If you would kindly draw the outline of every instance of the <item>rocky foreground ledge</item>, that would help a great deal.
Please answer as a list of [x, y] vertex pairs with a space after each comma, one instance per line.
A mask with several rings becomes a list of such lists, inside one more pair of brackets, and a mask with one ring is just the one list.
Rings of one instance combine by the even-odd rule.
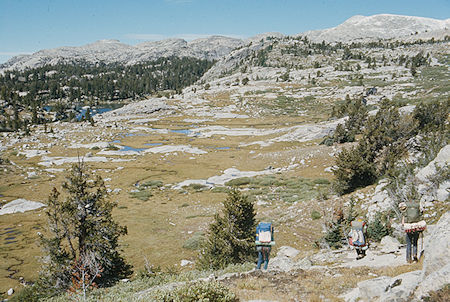
[[[375, 278], [359, 282], [356, 288], [339, 297], [348, 302], [359, 301], [394, 301], [398, 302], [419, 301], [429, 293], [440, 289], [450, 282], [450, 212], [446, 212], [436, 225], [431, 225], [425, 233], [425, 256], [422, 269], [409, 272], [394, 277], [373, 275]], [[287, 282], [286, 278], [294, 278], [298, 272], [318, 270], [324, 272], [331, 278], [338, 275], [337, 269], [344, 267], [360, 267], [379, 268], [384, 266], [395, 267], [405, 265], [405, 247], [392, 237], [387, 236], [376, 246], [371, 246], [363, 260], [356, 260], [356, 252], [347, 248], [336, 250], [323, 250], [311, 256], [299, 258], [300, 251], [290, 246], [283, 246], [278, 249], [277, 255], [270, 260], [268, 271], [253, 270], [240, 273], [230, 273], [219, 275], [212, 274], [208, 277], [190, 281], [190, 282], [205, 281], [219, 281], [227, 283], [237, 279], [256, 278], [270, 278], [272, 283], [276, 283], [282, 279]], [[174, 283], [157, 286], [138, 292], [134, 296], [134, 300], [144, 301], [147, 296], [154, 291], [164, 289], [174, 289], [189, 282], [174, 282]], [[247, 302], [254, 302], [263, 300], [251, 300]]]

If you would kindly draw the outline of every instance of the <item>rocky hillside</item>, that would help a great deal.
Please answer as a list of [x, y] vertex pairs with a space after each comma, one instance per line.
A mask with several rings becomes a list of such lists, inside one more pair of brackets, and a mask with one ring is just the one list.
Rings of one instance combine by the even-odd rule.
[[450, 27], [450, 19], [440, 20], [428, 18], [387, 14], [379, 14], [381, 15], [365, 16], [357, 15], [350, 18], [338, 26], [329, 29], [310, 31], [306, 32], [300, 35], [306, 36], [315, 42], [327, 41], [328, 42], [345, 42], [372, 39], [390, 39], [407, 38], [408, 36], [421, 34], [427, 32], [438, 32], [442, 30], [446, 30], [448, 35]]
[[82, 46], [76, 47], [64, 47], [42, 50], [30, 55], [16, 56], [0, 66], [0, 69], [18, 69], [33, 68], [61, 63], [74, 63], [86, 61], [90, 63], [104, 62], [105, 63], [120, 63], [126, 65], [132, 65], [137, 63], [155, 60], [162, 57], [168, 57], [172, 56], [181, 57], [192, 57], [200, 59], [216, 60], [227, 54], [233, 49], [243, 44], [243, 40], [220, 36], [211, 36], [211, 37], [193, 40], [188, 42], [182, 39], [170, 39], [152, 42], [145, 42], [133, 46], [122, 43], [117, 40], [102, 40]]
[[[36, 244], [47, 228], [45, 206], [53, 186], [60, 190], [70, 166], [82, 158], [92, 172], [103, 178], [109, 198], [118, 204], [113, 218], [128, 228], [120, 243], [124, 258], [134, 267], [135, 274], [111, 287], [90, 292], [90, 301], [146, 301], [157, 295], [200, 281], [225, 285], [243, 301], [378, 301], [410, 301], [412, 293], [417, 299], [448, 283], [448, 249], [432, 248], [435, 242], [448, 246], [448, 232], [438, 232], [448, 226], [450, 145], [448, 140], [450, 83], [448, 39], [430, 36], [421, 42], [419, 34], [400, 39], [343, 43], [314, 42], [306, 35], [291, 37], [269, 32], [222, 53], [214, 47], [224, 44], [220, 38], [209, 40], [208, 52], [223, 56], [201, 79], [182, 89], [166, 90], [127, 103], [121, 108], [102, 108], [94, 102], [82, 104], [95, 115], [87, 121], [51, 120], [49, 112], [42, 112], [43, 120], [0, 136], [0, 216], [0, 258], [5, 259], [0, 268], [0, 297], [9, 298], [9, 292], [19, 292], [36, 279], [43, 253]], [[254, 203], [258, 221], [270, 220], [274, 223], [276, 241], [267, 273], [254, 271], [254, 263], [231, 266], [222, 271], [196, 271], [202, 242], [215, 215], [221, 212], [230, 187], [236, 187]], [[25, 95], [31, 78], [44, 75], [54, 82], [54, 87], [36, 88], [45, 105], [49, 98], [55, 103], [70, 104], [70, 95], [82, 102], [94, 87], [104, 87], [121, 97], [116, 85], [123, 83], [123, 91], [131, 91], [130, 75], [140, 76], [143, 69], [138, 65], [127, 66], [129, 72], [120, 83], [121, 69], [113, 73], [100, 70], [105, 85], [90, 86], [91, 72], [80, 70], [78, 83], [71, 66], [67, 70], [68, 88], [57, 89], [57, 84], [65, 84], [52, 69], [16, 80], [14, 90], [25, 94], [21, 108], [15, 103], [1, 105], [8, 122], [13, 124], [19, 118], [32, 120], [33, 94]], [[406, 264], [404, 239], [397, 204], [411, 193], [420, 201], [429, 227], [425, 236], [425, 258], [414, 264]], [[91, 44], [92, 60], [109, 59], [97, 46], [126, 53], [138, 47], [157, 56], [181, 47], [192, 54], [201, 50], [207, 41], [190, 42], [168, 40], [131, 46], [112, 41]], [[357, 215], [365, 217], [371, 229], [370, 247], [365, 258], [358, 260], [346, 241], [346, 224]], [[337, 179], [353, 186], [338, 192]], [[53, 301], [68, 301], [64, 293]], [[99, 104], [107, 99], [99, 93]], [[126, 55], [123, 62], [132, 62]]]
[[[264, 33], [245, 40], [221, 36], [214, 36], [194, 40], [189, 42], [182, 39], [169, 39], [158, 41], [141, 43], [133, 46], [122, 43], [117, 40], [102, 40], [79, 47], [63, 47], [41, 50], [30, 55], [22, 55], [14, 57], [0, 66], [0, 69], [20, 69], [40, 67], [48, 64], [53, 65], [60, 63], [75, 63], [85, 61], [92, 63], [102, 62], [107, 63], [118, 63], [130, 65], [163, 57], [175, 56], [180, 57], [194, 57], [200, 59], [217, 60], [224, 57], [234, 49], [248, 44], [257, 42], [269, 36], [280, 38], [284, 36], [280, 33]], [[408, 39], [411, 35], [434, 34], [442, 36], [448, 35], [450, 24], [449, 19], [445, 20], [408, 16], [383, 14], [370, 16], [354, 16], [334, 28], [304, 32], [297, 36], [307, 36], [312, 42], [345, 42], [372, 39], [388, 39], [397, 38]]]

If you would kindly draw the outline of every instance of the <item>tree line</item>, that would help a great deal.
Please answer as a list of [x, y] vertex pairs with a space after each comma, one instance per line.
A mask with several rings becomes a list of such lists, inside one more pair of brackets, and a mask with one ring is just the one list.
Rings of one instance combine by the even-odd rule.
[[[114, 102], [127, 99], [134, 100], [165, 90], [172, 90], [180, 93], [181, 89], [194, 83], [213, 65], [213, 61], [204, 60], [187, 57], [168, 57], [128, 66], [119, 63], [107, 64], [100, 62], [95, 64], [84, 61], [71, 64], [63, 63], [22, 70], [5, 71], [0, 77], [0, 129], [13, 131], [26, 128], [30, 124], [43, 123], [42, 115], [44, 106], [53, 104], [55, 108], [63, 112], [73, 104], [80, 103], [95, 104], [105, 102]], [[22, 112], [31, 113], [31, 117], [24, 118]], [[62, 119], [68, 115], [61, 114]]]

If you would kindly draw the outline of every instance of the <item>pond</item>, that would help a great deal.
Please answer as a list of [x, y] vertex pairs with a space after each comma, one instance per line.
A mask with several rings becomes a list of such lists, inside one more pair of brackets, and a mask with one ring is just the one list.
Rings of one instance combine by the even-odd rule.
[[[97, 114], [101, 114], [110, 111], [123, 107], [126, 104], [122, 103], [106, 103], [104, 104], [100, 104], [96, 106], [91, 106], [93, 107], [87, 106], [77, 105], [75, 108], [76, 113], [77, 111], [76, 118], [78, 121], [85, 117], [88, 107], [90, 111], [90, 115], [93, 116]], [[55, 106], [44, 106], [43, 109], [48, 112], [53, 111], [54, 111]]]

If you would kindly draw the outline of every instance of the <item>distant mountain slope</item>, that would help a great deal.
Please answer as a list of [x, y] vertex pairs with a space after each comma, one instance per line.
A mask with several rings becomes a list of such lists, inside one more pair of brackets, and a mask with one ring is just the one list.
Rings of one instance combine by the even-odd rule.
[[98, 62], [111, 63], [117, 62], [130, 65], [145, 61], [157, 59], [161, 57], [177, 56], [178, 57], [192, 57], [200, 59], [216, 60], [227, 54], [235, 48], [244, 44], [243, 40], [234, 38], [219, 36], [211, 36], [211, 37], [194, 40], [188, 42], [182, 39], [169, 39], [151, 42], [146, 42], [133, 46], [122, 43], [117, 40], [102, 40], [89, 44], [77, 47], [62, 47], [51, 49], [42, 50], [30, 55], [23, 55], [14, 57], [5, 63], [0, 65], [0, 69], [21, 69], [39, 67], [49, 64], [52, 65], [59, 63], [74, 63], [84, 61], [94, 63]]
[[[14, 57], [0, 66], [0, 70], [5, 69], [21, 69], [39, 67], [49, 64], [66, 63], [74, 63], [84, 61], [94, 63], [98, 62], [113, 63], [117, 62], [130, 65], [145, 61], [171, 56], [184, 57], [194, 57], [199, 59], [218, 60], [230, 54], [232, 50], [250, 43], [255, 44], [268, 37], [283, 38], [283, 34], [275, 32], [270, 32], [257, 35], [245, 40], [221, 36], [215, 36], [194, 40], [189, 42], [182, 39], [169, 39], [158, 41], [146, 42], [133, 46], [122, 43], [117, 40], [102, 40], [89, 44], [77, 47], [64, 47], [42, 50], [30, 55], [22, 55]], [[414, 36], [418, 37], [433, 35], [432, 33], [437, 32], [442, 36], [448, 35], [450, 24], [450, 19], [441, 20], [419, 17], [384, 14], [365, 17], [358, 15], [350, 18], [340, 25], [329, 29], [310, 31], [298, 34], [298, 36], [306, 36], [315, 42], [325, 41], [330, 42], [339, 41], [346, 42], [364, 39], [385, 39], [396, 38], [407, 39]]]
[[405, 37], [421, 33], [445, 30], [450, 28], [450, 19], [442, 20], [420, 17], [385, 14], [378, 14], [380, 15], [366, 16], [357, 15], [350, 18], [343, 23], [335, 27], [322, 30], [317, 30], [305, 32], [298, 35], [306, 36], [315, 42], [320, 42], [324, 40], [328, 42], [335, 42], [339, 41], [346, 42], [358, 39], [385, 39]]

